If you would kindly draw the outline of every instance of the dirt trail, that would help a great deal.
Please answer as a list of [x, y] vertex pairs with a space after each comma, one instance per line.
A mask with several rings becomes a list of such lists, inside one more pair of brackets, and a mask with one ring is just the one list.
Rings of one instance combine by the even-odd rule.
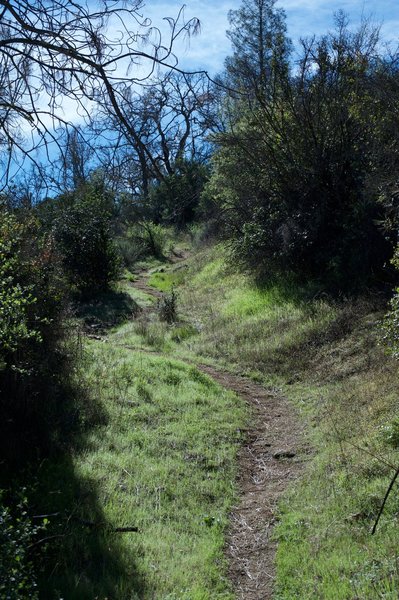
[[[251, 409], [251, 421], [247, 433], [245, 442], [239, 453], [239, 474], [238, 478], [239, 502], [232, 512], [230, 528], [228, 534], [226, 553], [229, 564], [229, 574], [238, 600], [268, 600], [272, 598], [275, 572], [274, 563], [277, 542], [271, 539], [276, 516], [277, 503], [288, 486], [299, 474], [303, 465], [301, 458], [306, 450], [298, 417], [290, 403], [285, 399], [247, 378], [217, 369], [207, 365], [196, 365], [200, 370], [208, 375], [224, 387], [233, 391], [244, 399]], [[139, 289], [155, 296], [162, 295], [147, 285], [146, 277], [143, 275], [132, 284]]]
[[274, 566], [276, 543], [272, 539], [277, 503], [291, 481], [297, 478], [303, 464], [299, 457], [304, 449], [298, 418], [288, 401], [246, 378], [219, 371], [212, 367], [201, 365], [200, 369], [209, 375], [224, 387], [232, 390], [244, 399], [251, 408], [252, 416], [245, 443], [240, 452], [238, 485], [239, 491], [239, 503], [234, 509], [231, 516], [231, 524], [228, 538], [227, 555], [229, 562], [229, 574], [238, 598], [244, 600], [267, 600], [272, 598], [275, 571]]

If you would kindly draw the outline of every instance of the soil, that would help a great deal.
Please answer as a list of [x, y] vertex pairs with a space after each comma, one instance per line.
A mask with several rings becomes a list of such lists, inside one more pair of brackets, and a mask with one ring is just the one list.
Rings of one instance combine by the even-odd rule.
[[[292, 405], [283, 397], [242, 376], [219, 370], [212, 366], [196, 364], [197, 368], [211, 377], [225, 388], [232, 390], [249, 405], [251, 413], [250, 424], [246, 433], [245, 442], [240, 450], [238, 484], [239, 501], [232, 511], [231, 522], [227, 538], [226, 553], [229, 565], [229, 576], [238, 600], [268, 600], [272, 598], [275, 578], [275, 566], [276, 542], [272, 537], [278, 502], [290, 483], [298, 477], [303, 466], [303, 457], [307, 451], [299, 418]], [[140, 274], [139, 278], [132, 284], [139, 289], [160, 298], [161, 293], [148, 286], [146, 276]]]
[[229, 575], [238, 599], [243, 600], [267, 600], [272, 598], [275, 574], [274, 562], [276, 550], [276, 543], [272, 537], [278, 502], [287, 487], [300, 473], [303, 464], [302, 457], [305, 450], [299, 419], [290, 403], [282, 397], [268, 391], [263, 387], [246, 378], [230, 374], [201, 364], [199, 368], [224, 387], [233, 391], [243, 398], [251, 409], [251, 423], [246, 436], [246, 441], [240, 452], [238, 485], [239, 491], [239, 502], [232, 512], [226, 552], [229, 563]]
[[139, 275], [141, 276], [134, 281], [129, 283], [131, 286], [145, 293], [158, 299], [162, 298], [163, 294], [163, 293], [156, 289], [148, 286], [147, 281], [148, 277], [146, 277], [142, 275]]

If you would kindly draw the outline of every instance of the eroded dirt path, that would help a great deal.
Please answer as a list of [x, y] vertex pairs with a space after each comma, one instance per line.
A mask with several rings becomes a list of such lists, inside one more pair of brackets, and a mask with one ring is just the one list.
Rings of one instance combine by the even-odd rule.
[[[212, 366], [196, 364], [197, 368], [211, 377], [222, 386], [233, 391], [247, 403], [252, 413], [245, 441], [239, 453], [239, 472], [238, 481], [239, 501], [232, 511], [230, 528], [228, 534], [226, 552], [229, 563], [229, 574], [238, 600], [268, 600], [272, 598], [274, 585], [276, 543], [272, 538], [278, 502], [290, 483], [300, 475], [306, 450], [299, 418], [291, 404], [285, 399], [247, 378], [220, 370]], [[163, 295], [147, 285], [147, 277], [143, 274], [132, 284], [140, 290], [158, 297]]]
[[238, 485], [239, 491], [239, 502], [232, 512], [230, 529], [228, 538], [227, 555], [229, 562], [229, 574], [238, 598], [244, 600], [267, 600], [272, 598], [275, 572], [274, 563], [276, 548], [276, 543], [272, 538], [278, 502], [289, 484], [299, 475], [303, 464], [300, 457], [305, 449], [299, 419], [288, 401], [246, 378], [219, 371], [212, 367], [201, 365], [198, 367], [224, 387], [232, 390], [244, 399], [251, 409], [252, 416], [245, 443], [240, 452]]

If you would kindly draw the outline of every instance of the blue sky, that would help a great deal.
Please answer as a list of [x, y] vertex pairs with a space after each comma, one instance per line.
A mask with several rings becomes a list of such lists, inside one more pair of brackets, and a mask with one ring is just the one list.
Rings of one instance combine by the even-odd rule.
[[[362, 16], [372, 16], [377, 23], [382, 23], [382, 34], [385, 39], [391, 41], [399, 40], [399, 0], [337, 0], [333, 2], [329, 0], [278, 0], [276, 6], [282, 7], [286, 12], [287, 18], [288, 34], [295, 44], [300, 38], [315, 34], [322, 34], [333, 28], [333, 13], [341, 8], [348, 14], [353, 24], [358, 24]], [[241, 0], [186, 0], [186, 6], [185, 13], [187, 18], [194, 16], [200, 18], [202, 25], [202, 32], [200, 36], [191, 40], [188, 47], [186, 43], [177, 49], [183, 68], [204, 68], [214, 73], [222, 68], [224, 59], [230, 50], [230, 45], [225, 35], [225, 31], [228, 27], [227, 14], [229, 10], [239, 8]], [[152, 18], [154, 24], [159, 24], [163, 16], [175, 16], [183, 3], [175, 0], [147, 0], [143, 13]]]

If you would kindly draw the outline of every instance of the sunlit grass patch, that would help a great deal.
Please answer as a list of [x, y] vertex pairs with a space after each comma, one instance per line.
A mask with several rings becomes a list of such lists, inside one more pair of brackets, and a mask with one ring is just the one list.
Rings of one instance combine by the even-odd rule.
[[276, 287], [264, 288], [264, 289], [252, 286], [237, 278], [237, 285], [233, 285], [229, 288], [223, 313], [228, 316], [232, 316], [243, 317], [256, 315], [262, 312], [263, 314], [271, 309], [275, 310], [277, 306], [283, 304], [284, 300], [280, 293], [280, 290]]
[[153, 273], [150, 277], [148, 281], [148, 285], [157, 289], [163, 292], [167, 292], [171, 291], [173, 287], [178, 285], [182, 283], [184, 279], [184, 272], [181, 270], [174, 270], [169, 271], [157, 271]]
[[[224, 275], [226, 264], [223, 255], [223, 246], [217, 246], [211, 250], [213, 252], [206, 253], [202, 256], [196, 257], [195, 269], [193, 273], [192, 272], [191, 282], [193, 286], [213, 285]], [[221, 253], [221, 256], [216, 256]]]
[[287, 600], [295, 597], [351, 600], [355, 598], [398, 598], [399, 582], [397, 562], [397, 522], [399, 507], [396, 490], [390, 496], [375, 536], [371, 532], [385, 493], [398, 461], [394, 440], [395, 420], [399, 408], [398, 395], [398, 366], [377, 346], [375, 331], [377, 321], [375, 317], [373, 327], [370, 315], [364, 322], [361, 313], [352, 312], [353, 332], [343, 328], [339, 337], [332, 327], [344, 313], [335, 308], [339, 315], [324, 327], [324, 341], [317, 339], [312, 363], [306, 367], [306, 360], [298, 382], [283, 388], [305, 414], [311, 427], [314, 457], [301, 482], [297, 484], [282, 504], [277, 535], [278, 542], [277, 565], [277, 598]]
[[[326, 300], [308, 300], [308, 290], [299, 288], [291, 281], [271, 282], [260, 287], [246, 275], [232, 272], [231, 268], [226, 267], [220, 247], [207, 251], [208, 262], [198, 259], [191, 268], [186, 283], [179, 292], [183, 314], [190, 320], [190, 315], [195, 315], [197, 328], [201, 333], [195, 341], [194, 352], [218, 360], [228, 359], [231, 363], [239, 364], [247, 370], [262, 372], [273, 371], [275, 375], [283, 376], [303, 368], [304, 359], [310, 360], [309, 349], [315, 347], [339, 314], [337, 308]], [[298, 364], [292, 360], [296, 355]]]
[[[74, 457], [74, 469], [78, 480], [95, 483], [98, 505], [109, 528], [136, 526], [140, 532], [118, 535], [117, 558], [121, 571], [117, 587], [106, 592], [112, 598], [123, 600], [127, 598], [233, 599], [227, 576], [223, 553], [224, 535], [230, 508], [235, 497], [236, 455], [246, 417], [242, 404], [235, 395], [220, 388], [213, 380], [183, 363], [156, 356], [152, 357], [108, 344], [93, 342], [89, 344], [93, 364], [86, 376], [96, 396], [101, 398], [108, 415], [107, 425], [87, 433], [86, 450]], [[76, 582], [76, 597], [89, 598], [90, 580], [96, 568], [90, 561], [87, 565], [80, 565], [82, 579]], [[97, 518], [84, 498], [79, 499], [79, 515], [88, 520]], [[63, 577], [55, 572], [51, 585], [62, 585]], [[80, 542], [83, 554], [88, 537], [82, 529]], [[116, 538], [108, 529], [102, 533], [105, 540]], [[136, 592], [135, 577], [141, 581], [141, 592]], [[66, 563], [73, 570], [73, 556]], [[134, 569], [128, 569], [130, 556]]]
[[394, 469], [398, 461], [399, 429], [397, 418], [399, 407], [398, 366], [377, 344], [381, 299], [370, 297], [337, 301], [322, 294], [311, 295], [308, 289], [297, 289], [289, 282], [275, 282], [260, 288], [246, 274], [234, 273], [225, 266], [220, 248], [208, 250], [196, 260], [180, 293], [186, 318], [193, 314], [200, 324], [199, 336], [182, 344], [200, 357], [231, 365], [277, 387], [295, 403], [308, 423], [309, 438], [315, 452], [301, 481], [297, 483], [282, 503], [277, 530], [278, 545], [276, 599], [281, 600], [304, 599], [343, 600], [384, 598], [395, 599], [399, 596], [399, 577], [397, 543], [397, 521], [399, 510], [396, 488], [392, 491], [375, 536], [371, 536], [371, 530]]

